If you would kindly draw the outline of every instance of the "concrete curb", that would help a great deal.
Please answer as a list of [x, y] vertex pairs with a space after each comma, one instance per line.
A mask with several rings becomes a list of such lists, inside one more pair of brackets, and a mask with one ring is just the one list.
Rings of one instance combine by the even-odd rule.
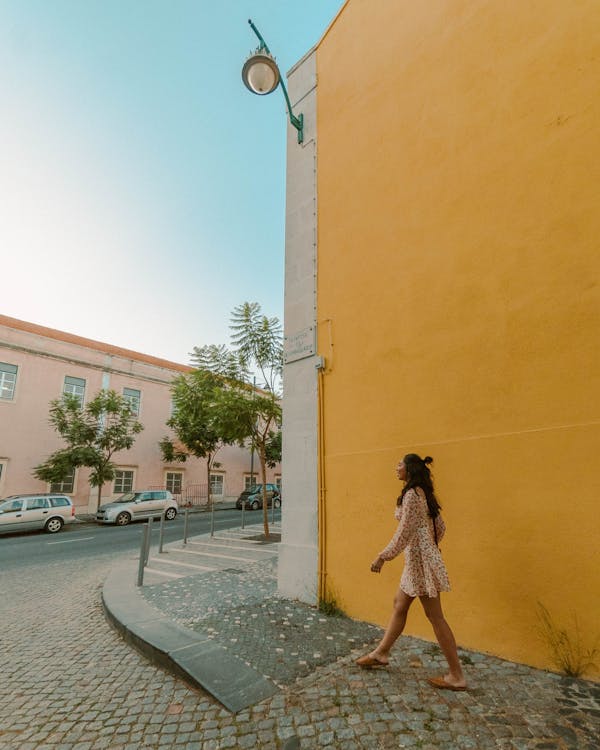
[[239, 659], [232, 656], [205, 633], [186, 628], [172, 621], [152, 607], [145, 601], [135, 583], [136, 573], [136, 564], [131, 562], [114, 567], [103, 585], [102, 598], [104, 609], [109, 620], [127, 641], [143, 653], [147, 658], [191, 684], [199, 686], [217, 698], [229, 711], [236, 713], [279, 692], [279, 687]]

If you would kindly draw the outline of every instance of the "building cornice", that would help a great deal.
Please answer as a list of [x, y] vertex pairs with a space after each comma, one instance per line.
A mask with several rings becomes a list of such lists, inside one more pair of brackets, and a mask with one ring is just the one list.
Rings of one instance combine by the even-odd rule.
[[[10, 329], [35, 335], [48, 339], [81, 347], [106, 355], [125, 359], [173, 371], [185, 373], [193, 371], [193, 367], [170, 361], [83, 337], [3, 315], [0, 315], [0, 325]], [[31, 353], [42, 354], [46, 356], [58, 356], [39, 351], [31, 348]], [[0, 341], [0, 345], [15, 346], [9, 343]], [[75, 361], [79, 358], [72, 358], [66, 357], [67, 361]], [[81, 360], [88, 366], [93, 366], [86, 360]], [[99, 365], [97, 369], [106, 369]], [[29, 347], [23, 347], [26, 351]]]

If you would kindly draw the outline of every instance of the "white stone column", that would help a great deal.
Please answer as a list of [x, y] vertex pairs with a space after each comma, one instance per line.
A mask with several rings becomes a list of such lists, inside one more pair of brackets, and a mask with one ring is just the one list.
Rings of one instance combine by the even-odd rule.
[[317, 463], [318, 403], [316, 341], [316, 102], [316, 54], [313, 49], [288, 73], [289, 93], [294, 113], [304, 115], [304, 139], [302, 145], [297, 143], [297, 131], [288, 124], [287, 159], [285, 279], [284, 329], [286, 354], [283, 379], [283, 447], [282, 542], [279, 555], [278, 588], [283, 595], [313, 604], [317, 602], [318, 548], [318, 494]]

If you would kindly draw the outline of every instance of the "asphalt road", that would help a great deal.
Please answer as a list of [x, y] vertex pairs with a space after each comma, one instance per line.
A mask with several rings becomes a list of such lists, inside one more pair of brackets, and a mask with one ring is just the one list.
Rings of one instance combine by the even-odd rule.
[[[60, 561], [71, 563], [90, 557], [105, 557], [108, 565], [110, 559], [130, 552], [139, 553], [144, 522], [139, 522], [123, 527], [86, 522], [67, 525], [58, 534], [49, 534], [37, 531], [0, 535], [0, 568], [4, 573], [12, 569]], [[241, 512], [234, 509], [215, 511], [215, 530], [241, 526]], [[210, 531], [210, 513], [189, 513], [188, 535], [192, 536]], [[164, 543], [176, 541], [183, 538], [184, 517], [181, 512], [174, 521], [165, 522]], [[247, 512], [245, 516], [246, 524], [252, 524], [262, 521], [262, 512]], [[152, 539], [153, 547], [158, 544], [159, 524], [156, 520], [153, 524]], [[275, 511], [275, 519], [279, 520], [281, 512]]]

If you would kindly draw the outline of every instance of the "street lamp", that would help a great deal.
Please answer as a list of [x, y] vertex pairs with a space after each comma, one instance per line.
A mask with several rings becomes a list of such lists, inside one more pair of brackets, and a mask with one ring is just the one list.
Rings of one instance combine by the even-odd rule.
[[264, 40], [250, 18], [248, 22], [261, 43], [245, 62], [242, 71], [242, 79], [246, 87], [253, 93], [259, 95], [266, 95], [272, 93], [280, 84], [286, 101], [291, 124], [298, 132], [298, 143], [303, 143], [303, 113], [297, 116], [293, 114], [288, 94], [275, 59], [268, 48]]

